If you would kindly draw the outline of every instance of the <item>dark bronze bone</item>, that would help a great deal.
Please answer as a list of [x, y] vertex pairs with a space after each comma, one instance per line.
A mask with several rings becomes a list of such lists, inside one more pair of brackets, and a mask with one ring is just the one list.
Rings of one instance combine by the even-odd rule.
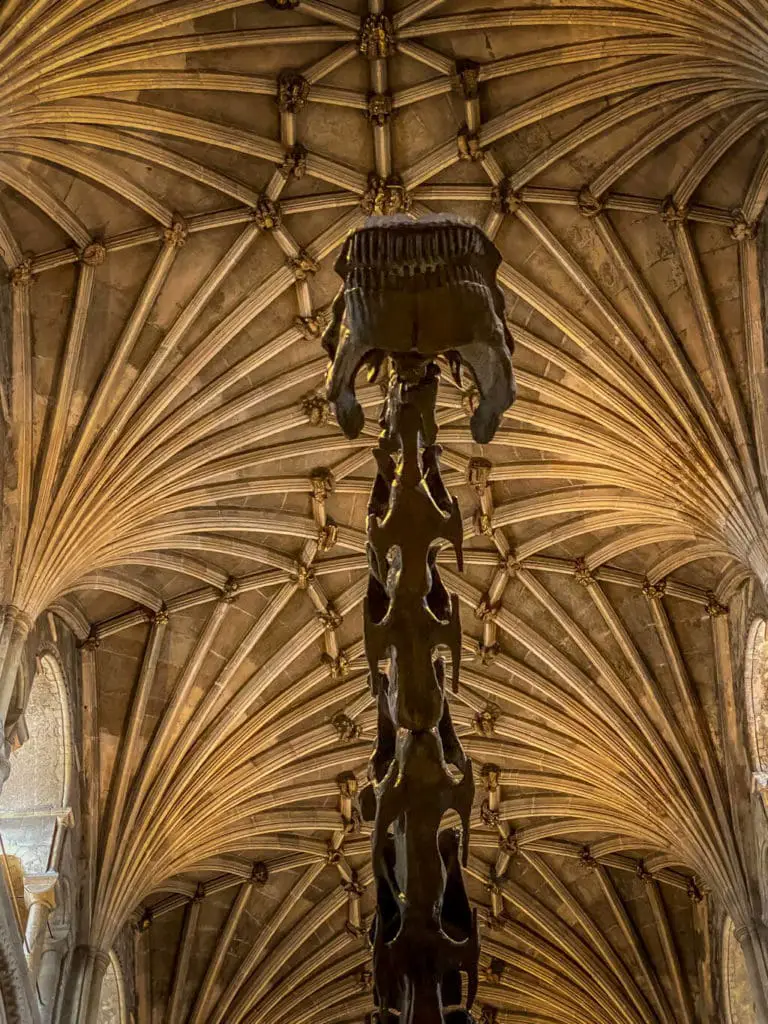
[[[455, 221], [413, 224], [385, 219], [352, 235], [336, 267], [345, 280], [324, 345], [333, 361], [328, 377], [328, 397], [347, 436], [356, 436], [363, 427], [363, 413], [354, 393], [355, 375], [364, 361], [378, 373], [387, 358], [390, 372], [375, 456], [377, 470], [368, 506], [369, 587], [364, 606], [364, 634], [372, 691], [378, 703], [377, 740], [368, 771], [371, 782], [360, 794], [361, 815], [374, 823], [372, 847], [377, 906], [372, 928], [374, 990], [379, 1024], [398, 1018], [399, 1024], [473, 1024], [471, 1010], [477, 988], [479, 945], [476, 919], [464, 889], [462, 864], [466, 866], [474, 788], [472, 767], [455, 732], [445, 691], [445, 650], [450, 654], [452, 689], [458, 689], [461, 645], [458, 599], [446, 591], [437, 564], [439, 549], [449, 545], [462, 569], [462, 521], [457, 501], [448, 494], [441, 476], [435, 411], [440, 371], [433, 357], [444, 352], [455, 373], [463, 361], [474, 375], [481, 396], [470, 425], [476, 440], [489, 441], [514, 396], [510, 338], [503, 318], [503, 301], [495, 280], [499, 254], [478, 228]], [[443, 825], [445, 814], [459, 815], [459, 829]]]
[[364, 362], [380, 363], [382, 353], [428, 358], [446, 353], [453, 364], [462, 363], [472, 372], [480, 397], [470, 422], [473, 437], [481, 444], [492, 440], [504, 412], [515, 399], [515, 384], [511, 356], [514, 346], [504, 315], [504, 299], [496, 280], [501, 255], [478, 227], [449, 218], [412, 222], [393, 218], [356, 231], [346, 242], [335, 266], [344, 284], [333, 305], [333, 317], [322, 342], [332, 362], [328, 377], [328, 400], [334, 405], [340, 426], [351, 439], [360, 435], [365, 417], [355, 394], [355, 377]]

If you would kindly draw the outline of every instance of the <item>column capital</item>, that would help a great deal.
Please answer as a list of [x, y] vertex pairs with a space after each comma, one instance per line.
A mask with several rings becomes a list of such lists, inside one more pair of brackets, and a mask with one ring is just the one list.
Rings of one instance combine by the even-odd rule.
[[59, 876], [57, 872], [48, 872], [24, 876], [24, 895], [27, 908], [38, 904], [52, 911], [56, 905], [56, 888]]
[[88, 958], [93, 961], [94, 967], [94, 972], [97, 972], [102, 978], [110, 964], [110, 957], [109, 953], [95, 947], [88, 947]]

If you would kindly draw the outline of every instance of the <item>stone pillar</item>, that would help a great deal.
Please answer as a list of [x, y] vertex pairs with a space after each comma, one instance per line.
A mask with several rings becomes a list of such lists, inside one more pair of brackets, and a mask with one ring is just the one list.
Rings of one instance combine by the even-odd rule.
[[3, 726], [3, 722], [0, 718], [0, 793], [1, 795], [5, 783], [9, 777], [10, 773], [10, 759], [11, 747], [2, 734]]
[[85, 1016], [80, 1018], [82, 1024], [97, 1024], [99, 1013], [103, 980], [110, 962], [109, 955], [100, 950], [92, 949], [88, 953], [91, 961], [90, 980], [87, 1004], [85, 1004]]
[[63, 1005], [59, 1018], [62, 1024], [93, 1024], [97, 1021], [100, 1006], [102, 982], [109, 963], [109, 955], [95, 948], [82, 945], [77, 947], [74, 952]]
[[49, 1024], [53, 1018], [53, 1013], [62, 977], [62, 966], [66, 953], [66, 940], [59, 940], [44, 949], [41, 958], [37, 981], [37, 989], [39, 996], [41, 1021], [45, 1024]]
[[22, 655], [32, 624], [30, 618], [23, 612], [14, 606], [9, 606], [5, 609], [0, 632], [0, 794], [10, 772], [10, 764], [9, 760], [10, 748], [4, 737], [6, 719], [16, 683]]
[[33, 622], [26, 613], [14, 606], [8, 606], [5, 610], [5, 615], [0, 634], [0, 720], [5, 721], [13, 693], [24, 647]]
[[762, 922], [751, 922], [733, 929], [735, 936], [743, 952], [755, 1007], [757, 1024], [768, 1024], [768, 931]]
[[25, 901], [29, 911], [26, 929], [26, 957], [31, 979], [36, 979], [47, 935], [47, 926], [49, 917], [56, 904], [56, 885], [59, 877], [54, 871], [45, 874], [25, 876], [24, 885]]

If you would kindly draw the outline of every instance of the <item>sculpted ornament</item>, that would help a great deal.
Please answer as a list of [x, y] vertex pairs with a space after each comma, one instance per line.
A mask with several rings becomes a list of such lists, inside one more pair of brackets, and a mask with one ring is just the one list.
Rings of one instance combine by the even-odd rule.
[[27, 286], [31, 283], [33, 275], [32, 268], [32, 261], [29, 257], [25, 257], [21, 262], [11, 269], [9, 276], [13, 287], [20, 287]]
[[392, 115], [392, 99], [389, 94], [375, 93], [368, 97], [367, 117], [371, 123], [382, 128]]
[[379, 13], [366, 15], [362, 23], [358, 43], [360, 52], [371, 60], [385, 59], [393, 55], [395, 51], [395, 36], [392, 22], [387, 15]]
[[460, 160], [469, 161], [480, 161], [483, 157], [483, 150], [481, 146], [478, 134], [475, 132], [470, 132], [465, 126], [457, 133], [457, 146], [458, 156]]
[[523, 201], [521, 193], [513, 190], [508, 179], [505, 178], [497, 185], [492, 189], [491, 196], [492, 209], [497, 213], [504, 214], [508, 214], [515, 213], [521, 206]]
[[386, 179], [371, 173], [368, 180], [368, 187], [361, 200], [361, 209], [370, 216], [392, 216], [409, 211], [412, 205], [411, 199], [399, 178], [392, 176]]
[[277, 82], [278, 86], [278, 93], [277, 97], [278, 107], [281, 112], [294, 114], [299, 112], [304, 106], [308, 98], [310, 90], [310, 82], [297, 72], [289, 71], [284, 71], [279, 74]]
[[282, 163], [278, 168], [283, 177], [290, 178], [301, 179], [306, 172], [307, 162], [307, 149], [300, 143], [296, 143], [286, 150]]
[[282, 220], [282, 214], [279, 204], [263, 193], [259, 198], [256, 206], [253, 211], [252, 215], [254, 220], [260, 229], [269, 231], [279, 227]]
[[105, 262], [107, 254], [107, 250], [103, 243], [99, 241], [94, 241], [81, 250], [79, 255], [80, 261], [87, 266], [99, 266]]

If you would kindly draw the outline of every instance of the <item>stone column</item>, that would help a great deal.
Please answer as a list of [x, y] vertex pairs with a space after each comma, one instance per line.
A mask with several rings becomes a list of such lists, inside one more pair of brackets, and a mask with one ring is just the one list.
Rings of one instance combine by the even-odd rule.
[[100, 1006], [102, 982], [109, 963], [108, 954], [93, 947], [81, 945], [74, 950], [71, 968], [68, 973], [67, 987], [59, 1020], [68, 1024], [93, 1024], [97, 1021]]
[[36, 979], [47, 934], [47, 926], [49, 917], [56, 904], [56, 886], [59, 876], [54, 872], [25, 876], [24, 885], [25, 901], [29, 911], [26, 929], [26, 957], [31, 979]]
[[10, 764], [9, 760], [10, 748], [4, 737], [5, 723], [15, 687], [22, 655], [32, 624], [30, 618], [22, 611], [14, 606], [6, 606], [0, 628], [0, 794], [10, 772]]
[[0, 718], [0, 793], [1, 795], [5, 783], [9, 777], [10, 773], [10, 759], [11, 747], [2, 734], [3, 728], [3, 720]]
[[101, 950], [91, 949], [88, 954], [91, 961], [90, 979], [87, 1003], [85, 1007], [85, 1016], [81, 1018], [82, 1024], [97, 1024], [101, 1000], [101, 993], [104, 977], [110, 962], [109, 955]]
[[13, 605], [5, 608], [5, 614], [0, 634], [0, 720], [5, 721], [13, 693], [24, 647], [33, 623], [26, 613]]
[[37, 990], [39, 995], [41, 1020], [43, 1024], [47, 1024], [51, 1021], [62, 978], [62, 965], [65, 958], [68, 944], [66, 938], [57, 940], [44, 949], [41, 958], [37, 981]]
[[766, 926], [760, 922], [753, 922], [735, 928], [734, 934], [743, 951], [756, 1011], [757, 1024], [768, 1024], [768, 936]]

